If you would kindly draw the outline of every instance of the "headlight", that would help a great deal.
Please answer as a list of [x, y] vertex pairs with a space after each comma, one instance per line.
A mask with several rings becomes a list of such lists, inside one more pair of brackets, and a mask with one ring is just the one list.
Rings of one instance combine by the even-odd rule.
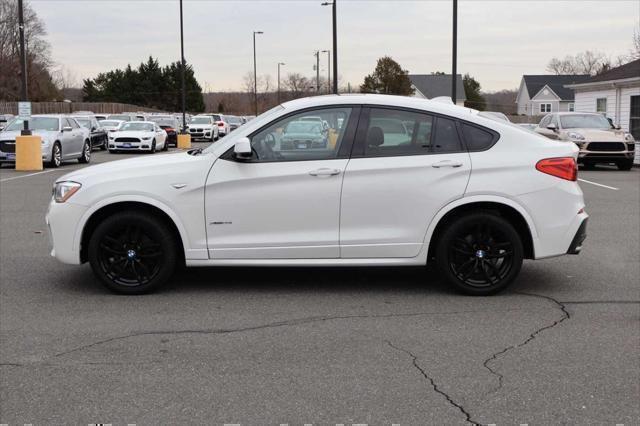
[[625, 141], [628, 142], [635, 142], [635, 140], [632, 134], [629, 133], [625, 133], [624, 136]]
[[142, 140], [149, 140], [152, 138], [150, 137], [142, 137]]
[[58, 203], [63, 203], [65, 202], [80, 189], [82, 185], [79, 183], [71, 181], [64, 181], [60, 182], [56, 182], [54, 185], [53, 192], [54, 200]]
[[111, 135], [108, 136], [109, 140], [114, 140], [115, 138], [115, 136]]
[[575, 132], [570, 132], [569, 131], [568, 136], [571, 140], [578, 141], [584, 141], [585, 139], [585, 138], [582, 134]]

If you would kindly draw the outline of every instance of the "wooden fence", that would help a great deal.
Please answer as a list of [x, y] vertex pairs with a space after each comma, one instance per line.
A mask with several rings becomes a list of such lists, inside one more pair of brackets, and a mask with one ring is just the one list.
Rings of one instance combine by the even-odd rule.
[[[90, 111], [94, 113], [111, 114], [126, 112], [136, 112], [140, 111], [149, 112], [161, 112], [160, 110], [128, 104], [118, 103], [75, 102], [32, 102], [32, 114], [67, 114], [79, 111]], [[0, 114], [10, 114], [17, 115], [18, 111], [18, 102], [0, 102]]]

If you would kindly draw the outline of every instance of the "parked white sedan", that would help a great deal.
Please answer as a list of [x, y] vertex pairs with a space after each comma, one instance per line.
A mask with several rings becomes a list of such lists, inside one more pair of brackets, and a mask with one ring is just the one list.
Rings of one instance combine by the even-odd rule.
[[154, 122], [144, 121], [123, 122], [115, 132], [109, 132], [109, 152], [128, 151], [148, 151], [153, 153], [157, 150], [167, 151], [168, 147], [166, 143], [167, 133]]
[[[289, 102], [268, 111], [206, 149], [195, 149], [186, 153], [106, 163], [77, 171], [57, 179], [47, 217], [55, 257], [65, 263], [78, 264], [89, 261], [96, 276], [111, 290], [129, 294], [147, 292], [168, 281], [178, 264], [191, 266], [364, 266], [437, 264], [444, 278], [457, 289], [476, 296], [499, 292], [517, 277], [524, 259], [538, 259], [580, 252], [586, 233], [587, 216], [582, 193], [577, 182], [577, 146], [550, 140], [512, 125], [483, 117], [470, 109], [422, 99], [382, 95], [318, 96]], [[329, 124], [323, 144], [310, 143], [302, 138], [283, 143], [283, 129], [310, 116], [320, 117]]]

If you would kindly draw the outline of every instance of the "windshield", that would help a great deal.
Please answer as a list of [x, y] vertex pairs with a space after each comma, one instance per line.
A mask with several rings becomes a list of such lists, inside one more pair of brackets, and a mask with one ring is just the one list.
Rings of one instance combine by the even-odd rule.
[[190, 123], [193, 124], [211, 124], [211, 118], [209, 117], [193, 117]]
[[580, 128], [608, 129], [612, 129], [610, 122], [602, 115], [586, 114], [581, 115], [560, 115], [561, 126], [563, 129]]
[[127, 115], [111, 115], [106, 118], [112, 120], [131, 121], [130, 117]]
[[[29, 128], [32, 130], [59, 131], [59, 122], [58, 118], [52, 117], [32, 117], [29, 121]], [[18, 118], [5, 128], [6, 131], [13, 130], [22, 130], [24, 126], [24, 121], [20, 118]]]
[[99, 123], [103, 126], [111, 127], [115, 127], [119, 126], [120, 122], [121, 121], [109, 120], [103, 120]]
[[130, 122], [128, 123], [124, 123], [120, 128], [121, 131], [153, 131], [154, 129], [154, 125], [149, 123], [137, 122]]
[[227, 116], [228, 120], [229, 123], [234, 124], [241, 124], [241, 120], [237, 117], [233, 116]]
[[317, 122], [307, 121], [293, 121], [287, 125], [286, 129], [285, 129], [284, 133], [321, 133], [321, 126]]
[[[242, 134], [247, 134], [244, 132], [249, 132], [255, 130], [262, 125], [259, 123], [266, 124], [271, 117], [275, 116], [285, 109], [282, 105], [278, 105], [256, 117], [252, 123], [242, 127]], [[212, 144], [202, 152], [209, 153], [213, 151], [218, 148], [219, 144]]]

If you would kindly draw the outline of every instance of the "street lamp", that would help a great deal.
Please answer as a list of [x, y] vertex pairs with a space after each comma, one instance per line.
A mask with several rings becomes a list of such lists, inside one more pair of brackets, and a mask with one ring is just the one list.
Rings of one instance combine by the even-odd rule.
[[457, 79], [457, 14], [458, 4], [457, 0], [453, 0], [453, 20], [452, 51], [452, 92], [452, 102], [456, 105], [457, 97], [456, 93]]
[[277, 100], [278, 106], [280, 103], [280, 67], [286, 65], [285, 63], [281, 62], [280, 62], [276, 65], [278, 65], [277, 72]]
[[334, 65], [333, 72], [333, 93], [338, 95], [338, 71], [337, 48], [337, 15], [336, 4], [337, 0], [333, 0], [332, 2], [326, 2], [322, 3], [322, 6], [332, 5], [332, 11], [333, 33], [333, 61]]
[[327, 92], [330, 93], [331, 93], [331, 72], [330, 74], [331, 62], [330, 55], [331, 51], [329, 50], [323, 50], [322, 53], [327, 53], [328, 65], [327, 71], [328, 79]]
[[183, 13], [182, 0], [179, 1], [180, 8], [180, 29], [181, 51], [181, 95], [182, 117], [182, 128], [181, 134], [185, 134], [186, 126], [186, 93], [185, 70], [184, 43], [183, 30]]
[[263, 34], [263, 32], [261, 31], [253, 31], [253, 49], [254, 71], [254, 99], [255, 115], [258, 116], [258, 109], [257, 88], [257, 77], [256, 54], [256, 34]]
[[[23, 0], [18, 0], [19, 35], [20, 42], [21, 66], [22, 81], [21, 84], [21, 95], [22, 101], [28, 101], [27, 74], [27, 58], [25, 44], [25, 38], [24, 31], [25, 27], [24, 23], [23, 4]], [[29, 124], [28, 120], [24, 120], [24, 127], [20, 134], [26, 136], [32, 135], [29, 129]]]

